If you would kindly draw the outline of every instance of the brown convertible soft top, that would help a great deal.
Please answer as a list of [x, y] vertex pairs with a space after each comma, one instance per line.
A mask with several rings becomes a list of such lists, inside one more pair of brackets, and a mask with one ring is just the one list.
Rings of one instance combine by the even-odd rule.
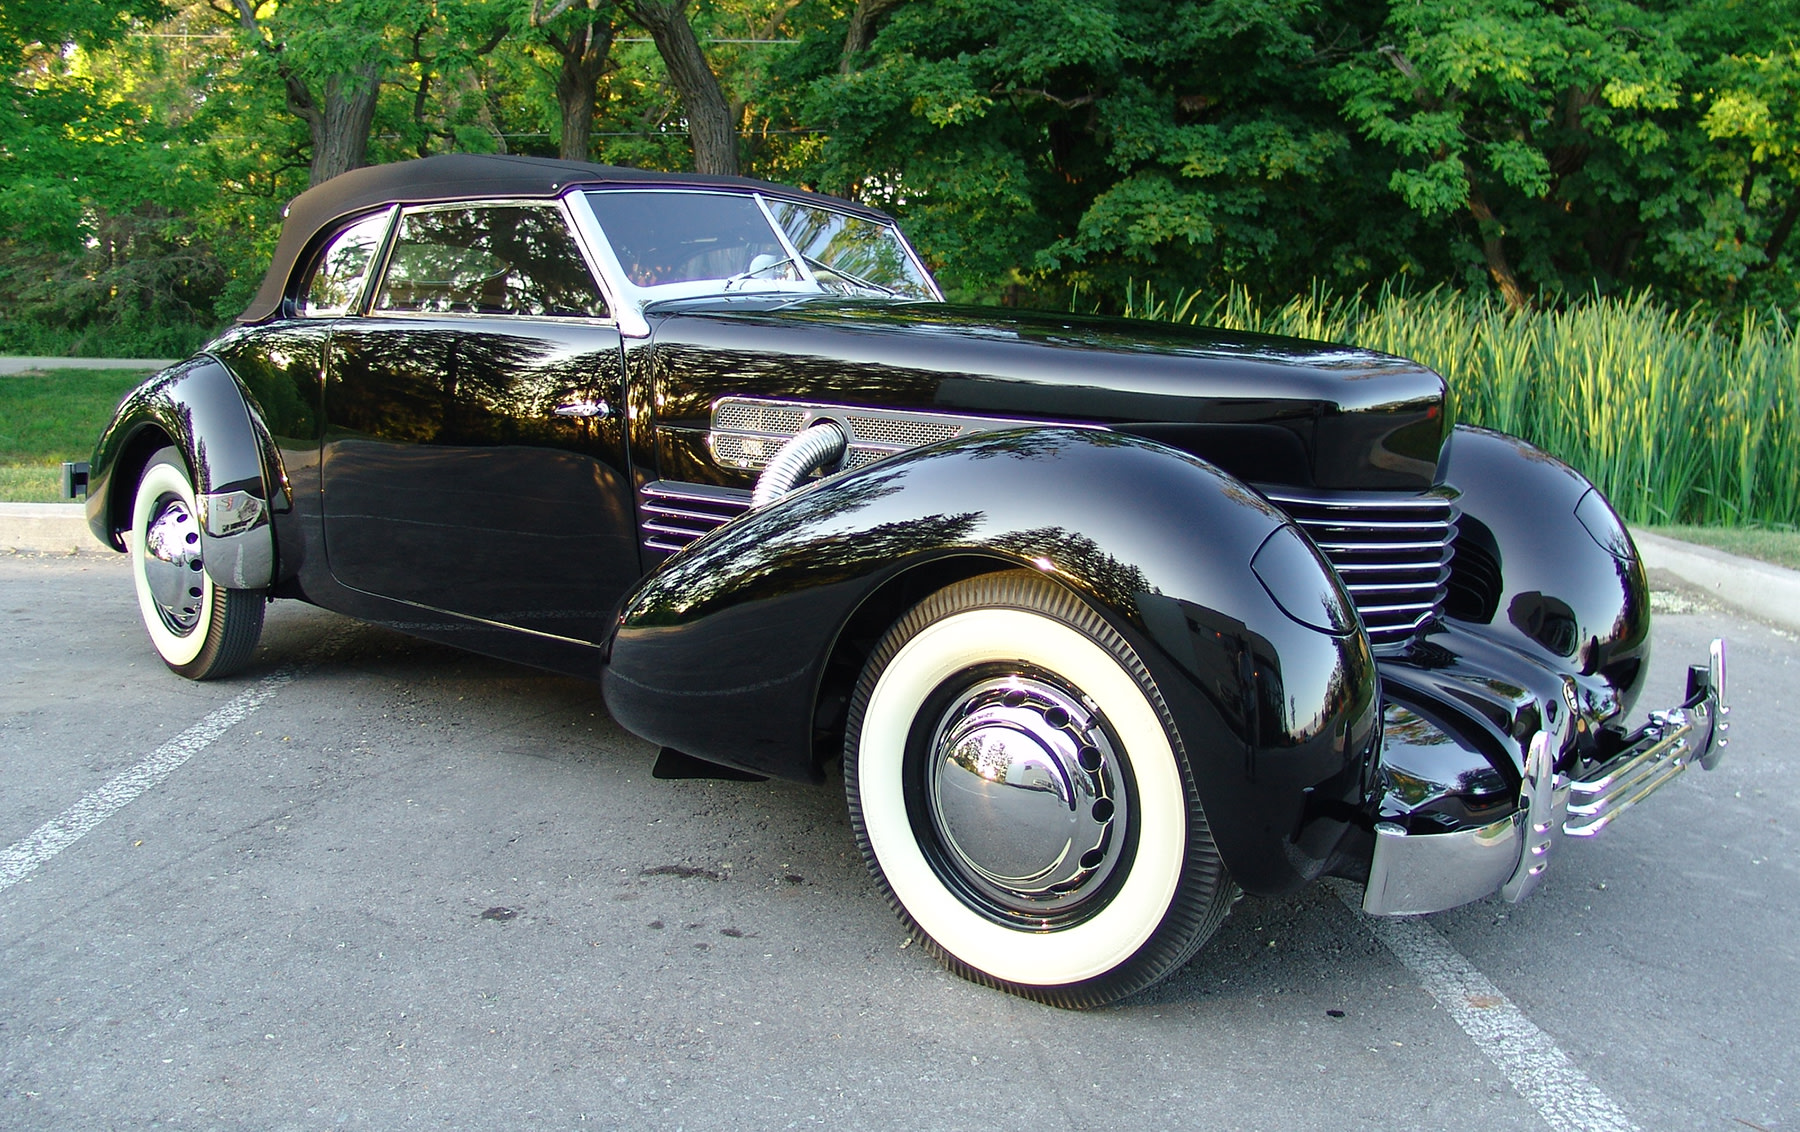
[[503, 155], [451, 154], [353, 170], [303, 192], [290, 202], [270, 268], [254, 300], [238, 319], [241, 324], [259, 322], [284, 315], [283, 301], [293, 274], [323, 238], [336, 230], [344, 219], [396, 203], [415, 204], [474, 199], [519, 198], [554, 198], [573, 185], [650, 184], [751, 189], [817, 202], [879, 220], [889, 220], [883, 213], [853, 203], [748, 178], [660, 172], [543, 158]]

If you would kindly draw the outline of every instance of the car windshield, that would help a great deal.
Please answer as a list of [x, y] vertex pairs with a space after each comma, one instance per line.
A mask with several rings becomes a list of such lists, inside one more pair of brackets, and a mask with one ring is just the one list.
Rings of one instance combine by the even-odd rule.
[[586, 196], [628, 282], [653, 300], [733, 292], [770, 292], [936, 298], [935, 291], [893, 225], [812, 205], [755, 194], [674, 190], [595, 190]]

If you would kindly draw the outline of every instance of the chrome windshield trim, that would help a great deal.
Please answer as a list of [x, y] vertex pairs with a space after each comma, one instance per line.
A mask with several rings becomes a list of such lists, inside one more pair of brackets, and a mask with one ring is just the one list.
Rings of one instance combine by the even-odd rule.
[[[808, 208], [879, 224], [890, 232], [929, 290], [933, 301], [943, 302], [943, 292], [899, 225], [890, 219], [878, 219], [818, 202], [761, 190], [657, 185], [603, 186], [573, 185], [562, 197], [576, 221], [577, 232], [598, 270], [608, 302], [616, 298], [620, 331], [628, 337], [648, 337], [649, 331], [646, 313], [653, 304], [667, 301], [741, 293], [721, 291], [719, 279], [696, 280], [643, 287], [633, 284], [615, 254], [589, 199], [590, 194], [644, 193], [698, 195], [752, 199], [781, 246], [793, 255], [805, 279], [805, 287], [761, 287], [752, 294], [790, 295], [799, 300], [834, 294], [818, 282], [806, 260], [769, 209], [768, 199], [790, 201]], [[925, 301], [918, 298], [896, 295], [895, 301]]]
[[570, 220], [578, 243], [589, 264], [614, 315], [614, 319], [622, 336], [630, 338], [649, 338], [650, 328], [643, 312], [644, 302], [627, 286], [623, 269], [617, 260], [586, 197], [586, 189], [578, 187], [563, 194], [560, 199]]
[[825, 289], [818, 279], [806, 257], [777, 220], [764, 195], [758, 191], [751, 195], [790, 261], [802, 275], [805, 281], [821, 292]]

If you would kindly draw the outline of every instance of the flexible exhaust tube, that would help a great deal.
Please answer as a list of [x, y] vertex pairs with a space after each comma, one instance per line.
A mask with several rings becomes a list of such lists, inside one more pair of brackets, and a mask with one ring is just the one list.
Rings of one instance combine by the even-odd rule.
[[847, 438], [842, 428], [834, 422], [825, 419], [802, 431], [784, 443], [759, 477], [752, 495], [751, 510], [760, 509], [787, 494], [802, 480], [816, 470], [834, 466], [842, 459], [847, 447]]

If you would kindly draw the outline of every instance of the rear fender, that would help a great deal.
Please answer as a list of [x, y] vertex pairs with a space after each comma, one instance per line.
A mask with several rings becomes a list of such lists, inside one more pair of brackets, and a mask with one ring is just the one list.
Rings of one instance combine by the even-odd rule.
[[672, 558], [625, 600], [603, 679], [607, 705], [617, 721], [652, 742], [757, 773], [815, 778], [814, 733], [828, 666], [859, 648], [846, 627], [880, 634], [865, 614], [916, 577], [948, 578], [995, 568], [1034, 568], [1077, 593], [1131, 641], [1162, 692], [1183, 741], [1212, 830], [1235, 880], [1251, 892], [1285, 892], [1320, 871], [1362, 795], [1378, 699], [1373, 664], [1347, 599], [1330, 571], [1284, 516], [1239, 482], [1201, 460], [1151, 441], [1098, 430], [1033, 429], [988, 434], [922, 448], [820, 482], [726, 525]]
[[133, 497], [140, 472], [157, 450], [170, 444], [181, 451], [192, 473], [202, 529], [205, 569], [217, 584], [234, 589], [261, 589], [274, 578], [275, 555], [270, 512], [288, 502], [278, 494], [272, 499], [271, 485], [285, 485], [279, 468], [272, 466], [275, 448], [243, 388], [221, 362], [203, 355], [161, 372], [127, 395], [100, 439], [91, 463], [87, 519], [97, 538], [116, 549], [125, 550], [124, 533], [130, 528]]

